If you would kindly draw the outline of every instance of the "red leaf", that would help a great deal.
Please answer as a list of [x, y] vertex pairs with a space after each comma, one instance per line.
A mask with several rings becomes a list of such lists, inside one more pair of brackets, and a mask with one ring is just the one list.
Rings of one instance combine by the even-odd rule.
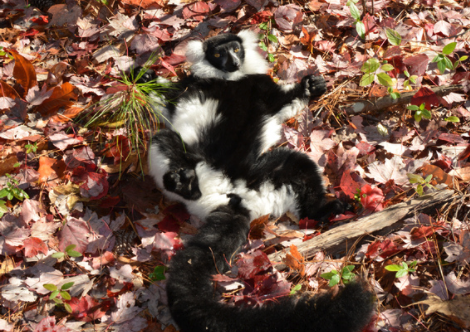
[[259, 239], [263, 237], [264, 230], [266, 225], [269, 220], [269, 215], [265, 215], [258, 218], [254, 220], [250, 223], [250, 227], [249, 238], [252, 239]]
[[[93, 321], [100, 318], [104, 316], [107, 309], [107, 307], [97, 301], [89, 295], [86, 295], [79, 299], [74, 296], [68, 303], [72, 309], [72, 314], [74, 318], [80, 321], [89, 322]], [[106, 310], [102, 311], [101, 307], [105, 306]]]
[[376, 211], [381, 211], [383, 208], [383, 204], [384, 196], [382, 191], [380, 188], [374, 187], [374, 189], [371, 185], [367, 184], [361, 188], [361, 203], [366, 211], [365, 210], [366, 215]]
[[299, 228], [302, 229], [313, 229], [317, 227], [318, 221], [306, 218], [304, 218], [299, 221]]
[[59, 160], [52, 158], [41, 156], [39, 159], [39, 170], [38, 168], [39, 176], [39, 183], [46, 183], [50, 181], [58, 180], [58, 179], [62, 178], [63, 174], [65, 170], [65, 164], [63, 160]]
[[305, 271], [304, 258], [299, 252], [296, 246], [291, 244], [290, 248], [290, 252], [286, 254], [284, 261], [285, 264], [291, 269], [298, 272], [302, 278], [305, 274]]
[[413, 228], [410, 232], [412, 241], [413, 240], [423, 239], [427, 237], [428, 237], [433, 234], [436, 230], [442, 229], [442, 227], [438, 226], [419, 226], [421, 227], [417, 227]]
[[356, 172], [351, 172], [348, 168], [343, 174], [341, 180], [340, 186], [342, 191], [352, 199], [353, 199], [355, 194], [357, 194], [357, 189], [361, 189], [366, 183]]
[[271, 265], [270, 261], [268, 257], [264, 252], [260, 250], [256, 250], [253, 254], [241, 254], [241, 258], [237, 262], [238, 270], [238, 274], [241, 278], [245, 279], [249, 279], [253, 278], [256, 274], [269, 268]]
[[36, 71], [30, 61], [25, 58], [15, 51], [10, 49], [10, 51], [15, 60], [15, 65], [13, 71], [13, 75], [21, 86], [22, 86], [24, 90], [23, 97], [26, 96], [29, 89], [37, 85]]
[[28, 237], [24, 242], [25, 253], [25, 257], [30, 258], [35, 256], [39, 253], [37, 252], [41, 252], [45, 255], [49, 254], [48, 253], [48, 248], [46, 244], [40, 239], [35, 237]]
[[39, 25], [45, 25], [49, 23], [49, 19], [48, 16], [42, 15], [38, 16], [40, 17], [35, 17], [31, 19], [32, 22]]
[[21, 98], [20, 97], [14, 88], [13, 88], [5, 82], [4, 81], [0, 81], [0, 97], [6, 97], [14, 99], [19, 98]]
[[408, 66], [409, 66], [409, 70], [408, 70], [411, 75], [415, 75], [422, 76], [425, 72], [426, 71], [429, 60], [428, 56], [425, 54], [419, 54], [414, 56], [408, 57], [403, 60], [403, 63]]
[[419, 106], [423, 103], [425, 103], [426, 107], [427, 110], [431, 110], [432, 106], [438, 106], [440, 103], [438, 98], [436, 94], [430, 89], [426, 87], [421, 87], [411, 99], [410, 103], [414, 105]]

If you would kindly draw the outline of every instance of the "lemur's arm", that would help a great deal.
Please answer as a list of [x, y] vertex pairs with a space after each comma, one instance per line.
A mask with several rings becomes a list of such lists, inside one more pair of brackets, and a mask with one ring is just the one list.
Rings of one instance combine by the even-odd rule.
[[269, 91], [265, 91], [266, 101], [273, 113], [274, 114], [278, 115], [280, 121], [282, 122], [294, 116], [306, 106], [310, 100], [320, 96], [326, 92], [326, 83], [323, 77], [319, 76], [310, 75], [304, 77], [300, 83], [285, 85], [278, 85], [274, 83], [270, 86]]

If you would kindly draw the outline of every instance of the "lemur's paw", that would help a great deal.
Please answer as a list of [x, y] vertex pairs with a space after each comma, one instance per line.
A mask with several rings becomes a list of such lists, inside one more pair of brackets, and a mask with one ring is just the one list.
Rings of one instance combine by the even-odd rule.
[[198, 179], [195, 170], [191, 169], [186, 169], [182, 168], [175, 171], [171, 171], [166, 173], [163, 177], [163, 181], [165, 189], [169, 191], [177, 194], [186, 199], [191, 200], [195, 200], [199, 199], [202, 195], [198, 185]]
[[305, 89], [306, 94], [311, 98], [318, 97], [325, 93], [327, 89], [326, 82], [322, 76], [318, 76], [311, 75], [307, 76], [306, 76], [302, 79], [302, 83]]

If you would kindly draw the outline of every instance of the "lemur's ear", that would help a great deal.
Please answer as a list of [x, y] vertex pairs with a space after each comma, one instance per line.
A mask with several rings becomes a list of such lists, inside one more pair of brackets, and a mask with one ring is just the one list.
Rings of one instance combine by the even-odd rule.
[[190, 41], [187, 45], [186, 54], [187, 61], [188, 61], [193, 64], [201, 61], [204, 59], [205, 55], [203, 48], [203, 42], [195, 40], [192, 40], [194, 41]]
[[250, 30], [243, 30], [239, 32], [237, 36], [241, 38], [245, 49], [253, 49], [258, 44], [259, 40], [259, 39], [256, 33]]

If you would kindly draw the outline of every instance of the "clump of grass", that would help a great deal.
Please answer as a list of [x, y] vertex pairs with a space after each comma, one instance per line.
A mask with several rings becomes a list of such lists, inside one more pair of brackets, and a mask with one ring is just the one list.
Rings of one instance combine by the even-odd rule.
[[150, 81], [143, 83], [138, 82], [141, 77], [146, 73], [149, 68], [155, 61], [157, 57], [151, 57], [143, 67], [137, 71], [132, 68], [129, 74], [121, 73], [120, 77], [114, 80], [122, 84], [123, 89], [111, 95], [105, 96], [98, 102], [92, 106], [87, 114], [92, 114], [84, 126], [88, 128], [104, 127], [105, 128], [125, 128], [130, 144], [132, 151], [137, 152], [141, 164], [141, 149], [146, 152], [147, 146], [147, 142], [145, 136], [158, 130], [159, 123], [163, 116], [160, 111], [163, 106], [163, 98], [162, 93], [170, 88], [169, 84], [165, 83], [158, 83], [156, 78]]

